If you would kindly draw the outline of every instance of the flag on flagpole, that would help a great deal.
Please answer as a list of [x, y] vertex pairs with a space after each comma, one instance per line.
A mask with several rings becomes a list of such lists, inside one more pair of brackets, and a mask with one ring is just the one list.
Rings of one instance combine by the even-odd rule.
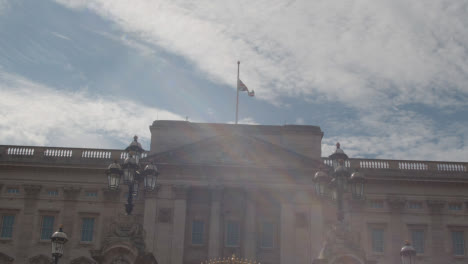
[[238, 78], [237, 87], [239, 91], [248, 91], [248, 89], [246, 85], [239, 79]]

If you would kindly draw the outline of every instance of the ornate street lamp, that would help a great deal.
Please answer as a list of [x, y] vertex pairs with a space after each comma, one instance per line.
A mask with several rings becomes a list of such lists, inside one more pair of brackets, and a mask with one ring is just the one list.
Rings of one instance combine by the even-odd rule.
[[58, 264], [58, 260], [63, 254], [64, 249], [64, 245], [68, 240], [67, 236], [63, 231], [61, 226], [59, 230], [52, 234], [51, 238], [52, 250], [52, 255], [54, 259], [55, 264]]
[[416, 263], [415, 258], [416, 260], [416, 251], [411, 245], [409, 241], [406, 241], [400, 252], [402, 263], [403, 264], [414, 264]]
[[123, 164], [119, 165], [116, 161], [110, 165], [106, 171], [106, 173], [108, 180], [108, 188], [111, 190], [119, 190], [121, 177], [124, 184], [128, 186], [128, 194], [127, 203], [125, 207], [127, 214], [130, 215], [133, 209], [133, 197], [137, 197], [139, 188], [140, 182], [143, 181], [145, 191], [153, 191], [156, 186], [156, 181], [159, 173], [155, 165], [149, 163], [143, 170], [140, 161], [144, 150], [138, 141], [138, 137], [134, 135], [134, 140], [125, 150], [128, 155]]
[[355, 199], [363, 199], [364, 195], [364, 191], [365, 179], [363, 175], [356, 171], [352, 175], [346, 167], [346, 164], [348, 157], [340, 147], [340, 143], [337, 143], [335, 152], [329, 156], [332, 162], [331, 176], [322, 168], [315, 174], [314, 179], [315, 190], [317, 195], [323, 197], [330, 197], [337, 202], [337, 219], [342, 223], [344, 219], [343, 204], [343, 195], [351, 188], [352, 197]]

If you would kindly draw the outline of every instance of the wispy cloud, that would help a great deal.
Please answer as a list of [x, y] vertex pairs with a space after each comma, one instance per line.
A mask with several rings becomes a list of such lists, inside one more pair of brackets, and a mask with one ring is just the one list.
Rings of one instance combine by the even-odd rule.
[[19, 76], [6, 73], [0, 71], [0, 125], [0, 144], [39, 145], [102, 148], [116, 148], [125, 146], [132, 138], [134, 134], [139, 134], [145, 148], [149, 148], [149, 141], [150, 135], [148, 127], [155, 119], [183, 120], [182, 116], [163, 110], [138, 104], [132, 101], [118, 98], [92, 96], [85, 91], [71, 92], [58, 91], [30, 81]]
[[355, 0], [344, 3], [340, 1], [255, 1], [215, 2], [209, 1], [199, 1], [195, 4], [183, 1], [157, 1], [141, 0], [133, 2], [112, 0], [57, 0], [71, 7], [86, 7], [119, 24], [124, 30], [138, 34], [141, 38], [161, 46], [190, 60], [214, 80], [231, 85], [237, 59], [241, 60], [241, 74], [251, 87], [255, 87], [258, 97], [274, 103], [280, 101], [282, 96], [322, 97], [347, 104], [357, 108], [406, 104], [416, 102], [438, 107], [463, 105], [468, 93], [468, 35], [466, 31], [468, 21], [466, 1], [443, 1], [415, 0], [410, 3], [401, 0], [381, 1]]

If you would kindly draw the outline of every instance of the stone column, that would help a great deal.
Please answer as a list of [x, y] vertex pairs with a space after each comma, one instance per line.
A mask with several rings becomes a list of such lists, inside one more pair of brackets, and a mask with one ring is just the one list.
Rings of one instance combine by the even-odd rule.
[[25, 192], [24, 206], [24, 210], [22, 219], [21, 224], [16, 226], [22, 227], [16, 230], [21, 230], [19, 235], [17, 255], [15, 262], [20, 263], [27, 263], [27, 258], [30, 251], [29, 251], [32, 246], [33, 241], [32, 237], [35, 217], [35, 214], [37, 210], [37, 203], [40, 191], [43, 186], [37, 185], [22, 185]]
[[250, 188], [245, 190], [246, 198], [246, 203], [244, 223], [245, 229], [242, 246], [244, 246], [242, 250], [244, 254], [244, 258], [252, 260], [256, 260], [256, 253], [257, 245], [256, 240], [257, 236], [256, 227], [255, 229], [256, 224], [255, 219], [256, 219], [255, 206], [256, 202], [255, 195], [255, 189]]
[[209, 224], [208, 252], [209, 259], [216, 258], [220, 257], [221, 247], [222, 244], [220, 239], [221, 237], [221, 204], [223, 187], [219, 186], [215, 186], [210, 189], [211, 195], [210, 217]]
[[186, 204], [187, 192], [188, 186], [184, 185], [176, 185], [172, 187], [174, 202], [173, 228], [172, 244], [171, 259], [171, 264], [183, 264], [184, 252], [185, 231], [186, 217]]
[[445, 201], [441, 200], [427, 200], [427, 204], [429, 208], [430, 212], [431, 223], [430, 227], [431, 235], [431, 248], [426, 251], [431, 252], [430, 260], [434, 264], [445, 263], [448, 258], [446, 258], [444, 244], [445, 239], [444, 238], [444, 230], [445, 228], [443, 224], [443, 218], [442, 211], [445, 205]]
[[[63, 186], [64, 196], [64, 205], [63, 209], [62, 222], [58, 225], [63, 225], [63, 229], [70, 239], [70, 237], [79, 237], [74, 241], [80, 241], [81, 239], [80, 235], [81, 226], [74, 227], [74, 224], [80, 225], [82, 219], [77, 219], [78, 215], [76, 210], [78, 197], [81, 191], [81, 187], [71, 186]], [[65, 247], [64, 258], [62, 261], [67, 261], [71, 254], [70, 254], [72, 246], [70, 245]], [[75, 230], [79, 231], [76, 233], [73, 231]]]
[[404, 208], [406, 204], [406, 200], [401, 197], [388, 197], [388, 203], [391, 210], [390, 217], [389, 232], [386, 233], [385, 236], [390, 236], [390, 240], [391, 242], [389, 246], [390, 252], [386, 249], [387, 247], [384, 241], [384, 249], [389, 255], [390, 253], [391, 263], [401, 263], [401, 258], [399, 253], [403, 244], [406, 238], [401, 236], [405, 231], [405, 227], [403, 222], [401, 213]]
[[143, 227], [146, 235], [145, 238], [146, 251], [155, 254], [155, 243], [156, 236], [155, 232], [156, 228], [156, 219], [157, 203], [158, 191], [161, 185], [156, 185], [154, 190], [151, 192], [145, 192], [144, 211]]
[[295, 246], [295, 210], [293, 202], [291, 198], [292, 194], [287, 192], [281, 193], [281, 205], [280, 228], [280, 264], [294, 264], [295, 262], [294, 258]]

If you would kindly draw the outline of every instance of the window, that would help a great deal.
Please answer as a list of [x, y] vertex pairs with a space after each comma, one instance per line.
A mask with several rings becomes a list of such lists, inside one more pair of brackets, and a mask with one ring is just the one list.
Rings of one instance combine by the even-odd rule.
[[226, 228], [226, 246], [231, 247], [235, 247], [239, 246], [240, 236], [240, 226], [238, 221], [227, 221]]
[[14, 221], [15, 217], [14, 215], [3, 215], [2, 218], [0, 238], [7, 239], [12, 239]]
[[450, 203], [448, 207], [450, 211], [451, 210], [454, 211], [458, 211], [462, 210], [462, 204], [460, 203]]
[[53, 216], [43, 216], [42, 219], [41, 228], [41, 232], [40, 239], [43, 240], [49, 240], [53, 232], [54, 221], [55, 217]]
[[48, 196], [58, 196], [58, 190], [48, 190], [47, 193]]
[[420, 254], [424, 253], [424, 230], [418, 229], [413, 229], [415, 230], [411, 230], [412, 245], [416, 251], [416, 253]]
[[423, 207], [422, 202], [414, 201], [410, 201], [408, 204], [408, 208], [413, 209], [422, 209]]
[[273, 248], [274, 246], [275, 229], [275, 225], [271, 222], [264, 222], [261, 224], [260, 231], [260, 244], [261, 248]]
[[369, 204], [370, 208], [381, 209], [383, 208], [383, 201], [381, 200], [371, 200]]
[[82, 218], [81, 238], [81, 241], [84, 242], [91, 242], [93, 241], [93, 237], [94, 227], [95, 218], [85, 217], [86, 218]]
[[86, 197], [97, 197], [97, 191], [86, 191], [85, 194]]
[[464, 232], [462, 231], [452, 231], [452, 236], [453, 250], [453, 254], [459, 256], [465, 255], [465, 245]]
[[15, 187], [8, 187], [7, 189], [7, 193], [12, 194], [19, 194], [19, 188]]
[[202, 245], [203, 243], [204, 226], [204, 222], [200, 220], [195, 220], [193, 221], [192, 222], [192, 244], [195, 245]]
[[383, 253], [384, 251], [384, 230], [381, 228], [372, 228], [371, 231], [371, 237], [372, 247], [372, 251], [376, 253]]

